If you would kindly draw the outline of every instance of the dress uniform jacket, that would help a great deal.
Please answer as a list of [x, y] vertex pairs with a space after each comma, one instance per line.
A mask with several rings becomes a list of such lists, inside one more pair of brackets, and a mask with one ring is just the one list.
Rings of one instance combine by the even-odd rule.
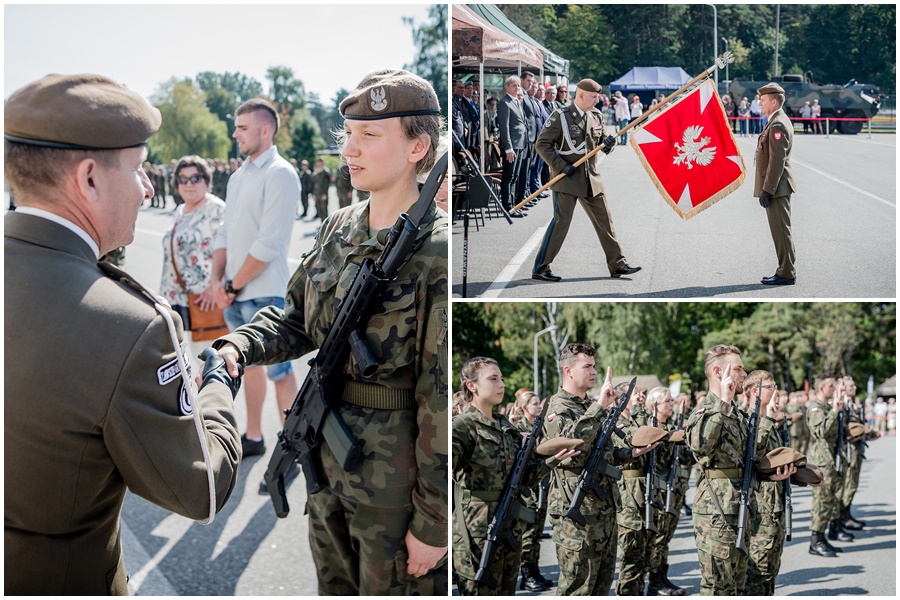
[[793, 126], [783, 109], [779, 109], [770, 116], [762, 133], [758, 137], [754, 191], [754, 197], [758, 197], [762, 191], [768, 192], [774, 197], [780, 197], [787, 196], [796, 191], [790, 163], [790, 155], [792, 146]]
[[[83, 595], [127, 594], [118, 518], [127, 489], [166, 509], [195, 520], [209, 516], [208, 481], [201, 449], [178, 367], [169, 329], [149, 297], [112, 265], [101, 270], [90, 247], [71, 230], [41, 217], [9, 212], [5, 218], [5, 394], [4, 405], [5, 589], [6, 594]], [[235, 486], [241, 453], [230, 390], [223, 383], [210, 383], [199, 396], [216, 486], [217, 510], [223, 506]], [[180, 343], [183, 337], [181, 321], [171, 310]]]
[[[550, 166], [551, 178], [561, 173], [566, 164], [572, 164], [599, 145], [606, 136], [604, 132], [604, 119], [602, 113], [595, 108], [586, 112], [583, 120], [578, 109], [574, 103], [564, 109], [553, 113], [545, 124], [538, 137], [535, 146], [538, 154]], [[605, 190], [597, 166], [599, 153], [577, 168], [577, 172], [563, 178], [550, 187], [554, 191], [582, 198], [590, 198]]]
[[[364, 458], [355, 472], [345, 472], [326, 444], [321, 445], [320, 456], [330, 492], [350, 503], [395, 511], [405, 510], [405, 525], [419, 540], [431, 546], [447, 546], [448, 501], [447, 484], [448, 451], [447, 353], [447, 215], [432, 205], [420, 225], [417, 250], [400, 269], [362, 330], [378, 365], [374, 374], [364, 378], [351, 355], [344, 368], [348, 383], [369, 384], [369, 389], [390, 388], [405, 391], [411, 405], [401, 410], [370, 408], [346, 395], [337, 410], [363, 448]], [[367, 200], [337, 211], [322, 224], [315, 244], [289, 282], [283, 310], [271, 306], [258, 312], [251, 322], [214, 343], [215, 348], [229, 341], [240, 350], [244, 365], [265, 365], [294, 360], [323, 344], [340, 303], [365, 257], [377, 258], [383, 250], [386, 229], [373, 238], [368, 231], [369, 205]]]

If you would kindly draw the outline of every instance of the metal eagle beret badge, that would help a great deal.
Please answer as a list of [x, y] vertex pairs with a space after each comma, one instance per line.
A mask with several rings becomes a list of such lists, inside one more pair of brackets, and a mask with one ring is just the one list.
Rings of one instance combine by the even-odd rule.
[[345, 119], [356, 120], [374, 120], [405, 116], [428, 115], [440, 115], [440, 106], [435, 92], [430, 84], [422, 78], [407, 71], [386, 69], [369, 73], [341, 103], [339, 107], [340, 113]]

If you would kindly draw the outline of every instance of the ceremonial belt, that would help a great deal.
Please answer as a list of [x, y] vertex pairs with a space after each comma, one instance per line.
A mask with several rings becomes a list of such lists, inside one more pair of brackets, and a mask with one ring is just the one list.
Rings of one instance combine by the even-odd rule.
[[638, 470], [630, 469], [628, 470], [623, 470], [621, 475], [625, 478], [642, 478], [647, 474], [642, 470]]
[[714, 479], [724, 478], [728, 479], [741, 478], [743, 477], [743, 469], [708, 469], [703, 471], [707, 478]]
[[383, 410], [399, 410], [414, 409], [418, 406], [415, 397], [415, 391], [411, 389], [397, 389], [384, 386], [351, 380], [345, 383], [341, 400], [348, 404], [365, 408]]

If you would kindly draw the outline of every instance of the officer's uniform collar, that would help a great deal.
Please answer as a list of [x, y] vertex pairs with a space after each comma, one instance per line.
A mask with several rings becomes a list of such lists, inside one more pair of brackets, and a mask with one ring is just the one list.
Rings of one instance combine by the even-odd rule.
[[85, 231], [72, 222], [54, 213], [38, 208], [23, 206], [16, 209], [15, 213], [29, 215], [45, 219], [53, 222], [73, 232], [87, 244], [91, 248], [96, 260], [100, 257], [98, 245]]

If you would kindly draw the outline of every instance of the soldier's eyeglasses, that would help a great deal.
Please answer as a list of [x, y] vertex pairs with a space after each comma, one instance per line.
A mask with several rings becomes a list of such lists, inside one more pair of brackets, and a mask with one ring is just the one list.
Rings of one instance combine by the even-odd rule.
[[197, 184], [204, 179], [203, 175], [199, 174], [195, 174], [188, 178], [182, 177], [177, 177], [177, 182], [181, 185], [187, 185], [188, 183], [193, 184]]
[[770, 390], [777, 390], [777, 384], [764, 384], [766, 385], [761, 385], [760, 388]]

